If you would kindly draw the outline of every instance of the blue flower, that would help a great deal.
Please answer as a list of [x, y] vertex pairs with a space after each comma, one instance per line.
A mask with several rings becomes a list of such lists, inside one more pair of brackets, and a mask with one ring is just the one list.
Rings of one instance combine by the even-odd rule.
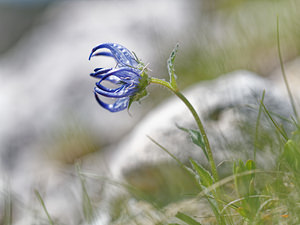
[[[130, 106], [133, 101], [137, 101], [148, 94], [145, 89], [149, 83], [147, 74], [145, 73], [145, 69], [142, 63], [140, 63], [128, 49], [118, 44], [112, 43], [105, 43], [97, 46], [93, 48], [89, 58], [96, 56], [105, 56], [112, 57], [116, 62], [116, 68], [96, 68], [93, 73], [89, 74], [93, 77], [99, 79], [94, 90], [94, 94], [97, 101], [102, 107], [112, 112], [118, 112], [130, 107]], [[104, 102], [100, 99], [98, 95], [116, 99], [113, 104], [109, 104]], [[103, 85], [102, 81], [107, 81], [118, 86], [115, 88], [110, 88]], [[110, 51], [102, 51], [102, 49], [106, 49]]]

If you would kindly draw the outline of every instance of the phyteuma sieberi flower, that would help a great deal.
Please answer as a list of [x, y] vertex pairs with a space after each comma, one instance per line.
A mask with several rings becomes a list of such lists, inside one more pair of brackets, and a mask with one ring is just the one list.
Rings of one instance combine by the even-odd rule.
[[[98, 103], [104, 108], [112, 112], [117, 112], [129, 108], [132, 102], [140, 100], [143, 97], [147, 95], [146, 87], [148, 86], [149, 80], [147, 75], [145, 66], [126, 48], [121, 45], [113, 43], [104, 43], [93, 48], [89, 58], [96, 56], [103, 56], [112, 57], [116, 62], [115, 68], [96, 68], [93, 73], [89, 74], [93, 77], [99, 79], [94, 90], [95, 97]], [[106, 103], [100, 99], [99, 95], [115, 99], [115, 101], [111, 104]], [[103, 81], [107, 81], [118, 86], [115, 88], [110, 88], [103, 85]]]

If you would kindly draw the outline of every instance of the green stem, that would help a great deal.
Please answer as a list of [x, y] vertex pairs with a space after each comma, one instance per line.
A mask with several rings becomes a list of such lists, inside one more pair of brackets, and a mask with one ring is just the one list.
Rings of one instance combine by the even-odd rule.
[[176, 89], [172, 87], [170, 83], [166, 82], [166, 81], [155, 78], [150, 78], [150, 83], [153, 83], [161, 85], [166, 87], [172, 91], [176, 96], [180, 98], [190, 111], [192, 114], [196, 122], [202, 136], [206, 149], [210, 166], [211, 166], [212, 175], [216, 183], [219, 179], [215, 162], [214, 163], [213, 153], [212, 153], [208, 138], [207, 137], [204, 127], [195, 109], [194, 108], [184, 95], [176, 88]]
[[288, 83], [287, 78], [285, 71], [282, 57], [281, 52], [280, 45], [279, 28], [279, 18], [277, 15], [277, 43], [278, 53], [280, 64], [281, 70], [285, 85], [287, 89], [290, 100], [294, 114], [298, 123], [299, 123], [299, 119], [297, 110], [295, 105], [296, 105]]
[[[258, 139], [259, 135], [258, 134], [259, 130], [260, 120], [262, 109], [262, 104], [260, 104], [259, 107], [258, 115], [257, 117], [255, 131], [254, 149], [254, 162], [256, 162], [256, 154], [258, 146]], [[263, 90], [261, 101], [263, 104], [265, 94], [265, 90]]]
[[48, 218], [48, 220], [50, 224], [50, 225], [54, 225], [54, 223], [49, 213], [43, 200], [40, 194], [36, 189], [35, 192], [35, 193], [41, 204]]

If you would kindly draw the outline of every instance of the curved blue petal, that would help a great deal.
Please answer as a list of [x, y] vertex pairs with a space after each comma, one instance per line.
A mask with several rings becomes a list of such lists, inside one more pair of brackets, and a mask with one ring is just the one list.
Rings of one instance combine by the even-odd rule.
[[98, 82], [96, 83], [102, 82], [100, 81], [104, 80], [108, 81], [114, 84], [123, 84], [124, 82], [119, 78], [113, 75], [109, 76], [108, 76], [103, 79], [102, 79]]
[[[138, 85], [133, 82], [131, 82], [125, 83], [121, 81], [121, 80], [116, 77], [117, 80], [113, 79], [115, 80], [107, 79], [103, 79], [95, 83], [96, 86], [101, 89], [108, 92], [117, 92], [125, 88], [130, 89], [134, 89], [138, 88]], [[120, 84], [118, 85], [122, 84], [122, 85], [116, 88], [109, 88], [102, 85], [101, 82], [105, 80], [110, 81], [110, 82], [116, 84]], [[109, 77], [107, 78], [109, 78], [113, 77], [111, 76]]]
[[[96, 72], [89, 74], [92, 76], [97, 77], [97, 75], [111, 75], [115, 73], [125, 72], [130, 73], [133, 75], [140, 77], [141, 70], [140, 72], [140, 70], [129, 67], [122, 67], [120, 68], [115, 69], [109, 68], [105, 69], [103, 68], [95, 69], [98, 71], [94, 71]], [[102, 74], [106, 72], [104, 70], [105, 70], [108, 70], [106, 71], [108, 73], [104, 74]], [[99, 77], [100, 79], [100, 76]]]
[[91, 76], [95, 78], [100, 78], [101, 76], [99, 75], [102, 75], [106, 73], [107, 73], [113, 69], [111, 68], [98, 68], [94, 69], [95, 72], [94, 73], [90, 73], [90, 77]]
[[140, 77], [139, 76], [135, 76], [129, 73], [125, 73], [119, 74], [121, 73], [116, 73], [116, 74], [105, 76], [100, 80], [109, 80], [109, 77], [114, 76], [115, 76], [115, 77], [120, 79], [120, 83], [132, 84], [133, 83], [137, 85], [140, 81]]
[[114, 91], [112, 91], [104, 90], [98, 87], [94, 87], [94, 91], [103, 96], [107, 97], [116, 98], [120, 98], [127, 97], [132, 95], [139, 90], [134, 86], [132, 85], [124, 85], [119, 88], [118, 88]]
[[[124, 79], [120, 79], [119, 77], [112, 75], [108, 75], [110, 76], [99, 76], [94, 78], [102, 78], [95, 84], [102, 82], [104, 80], [108, 81], [114, 84], [120, 85], [121, 84], [127, 84], [136, 83], [131, 80]], [[93, 75], [90, 76], [94, 77]]]
[[123, 86], [125, 85], [123, 85], [121, 86], [113, 89], [106, 87], [101, 84], [101, 81], [97, 82], [96, 81], [96, 85], [98, 88], [108, 92], [117, 92], [124, 88]]
[[89, 57], [89, 61], [91, 57], [98, 56], [103, 56], [114, 57], [114, 55], [112, 53], [108, 52], [101, 52], [97, 53], [94, 54], [92, 52]]
[[[122, 66], [128, 66], [137, 67], [138, 65], [138, 63], [133, 55], [128, 49], [121, 45], [113, 43], [103, 43], [105, 44], [101, 44], [93, 48], [91, 53], [89, 57], [89, 59], [94, 56], [99, 55], [101, 55], [112, 56], [117, 62], [119, 64]], [[108, 49], [111, 51], [111, 55], [105, 52], [95, 53], [98, 50], [104, 48]]]
[[95, 67], [94, 72], [96, 72], [105, 68], [96, 68]]
[[128, 67], [124, 67], [120, 68], [111, 70], [106, 73], [103, 74], [102, 71], [98, 71], [94, 73], [90, 74], [92, 76], [96, 78], [100, 78], [101, 80], [108, 79], [109, 76], [114, 76], [118, 78], [122, 81], [126, 83], [131, 83], [133, 82], [137, 84], [139, 83], [140, 75], [137, 71], [138, 70]]
[[98, 103], [104, 108], [111, 112], [118, 112], [123, 110], [127, 108], [128, 106], [129, 101], [129, 97], [122, 98], [118, 99], [112, 104], [108, 104], [103, 102], [98, 96], [96, 92], [94, 92], [95, 97]]
[[105, 72], [103, 71], [107, 72], [111, 70], [113, 68], [96, 68], [95, 67], [94, 72], [101, 71], [102, 71]]

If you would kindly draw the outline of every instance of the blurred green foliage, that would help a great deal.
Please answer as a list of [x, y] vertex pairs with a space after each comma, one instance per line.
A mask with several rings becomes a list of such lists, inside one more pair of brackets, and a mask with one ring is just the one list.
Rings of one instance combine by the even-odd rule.
[[284, 60], [289, 60], [299, 55], [300, 51], [300, 31], [299, 26], [300, 16], [299, 12], [300, 8], [300, 2], [296, 0], [232, 0], [230, 1], [217, 0], [213, 1], [203, 1], [204, 5], [200, 4], [197, 21], [191, 26], [194, 30], [186, 30], [193, 45], [186, 48], [181, 48], [176, 61], [176, 74], [178, 74], [179, 84], [183, 88], [192, 84], [197, 81], [211, 79], [231, 71], [241, 69], [245, 69], [256, 72], [261, 75], [268, 76], [272, 71], [278, 67], [279, 61], [277, 56], [276, 37], [276, 17], [278, 16], [280, 21], [283, 56]]

